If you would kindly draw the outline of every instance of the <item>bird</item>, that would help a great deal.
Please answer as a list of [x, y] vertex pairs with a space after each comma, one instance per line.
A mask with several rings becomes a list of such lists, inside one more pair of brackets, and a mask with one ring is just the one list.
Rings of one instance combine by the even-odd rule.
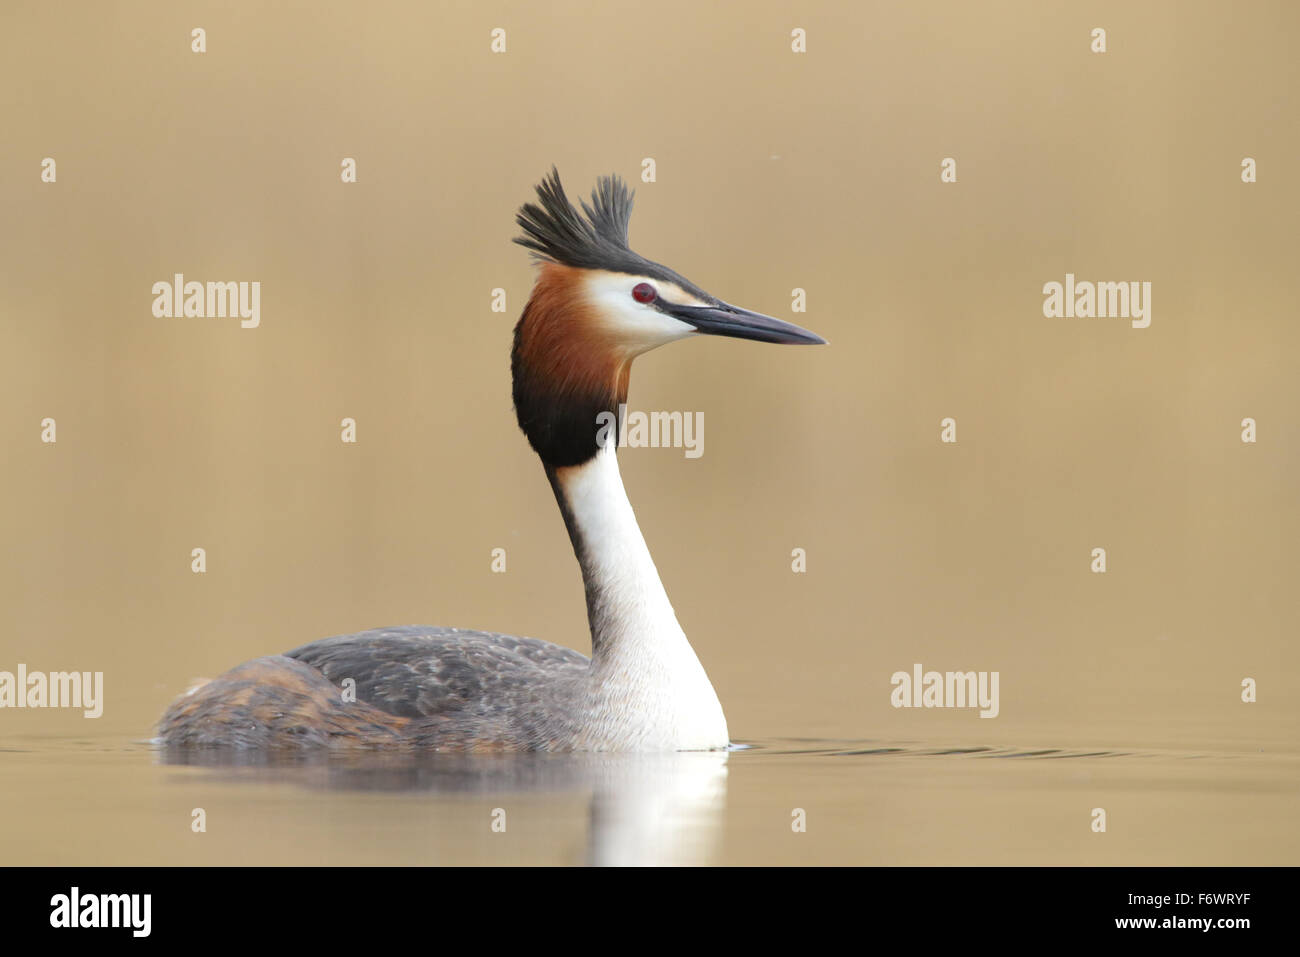
[[588, 201], [570, 202], [554, 165], [515, 217], [522, 234], [513, 240], [530, 251], [537, 272], [530, 296], [514, 329], [511, 361], [513, 402], [518, 425], [541, 463], [563, 518], [585, 587], [592, 655], [538, 639], [432, 625], [389, 627], [321, 639], [284, 653], [253, 659], [183, 693], [163, 713], [155, 740], [168, 750], [222, 749], [248, 753], [389, 749], [462, 752], [657, 752], [726, 750], [730, 745], [727, 721], [715, 690], [675, 615], [622, 484], [617, 461], [618, 435], [607, 425], [627, 401], [631, 361], [653, 348], [702, 334], [780, 344], [825, 344], [825, 339], [794, 324], [725, 303], [672, 270], [632, 252], [627, 239], [634, 194], [617, 174], [599, 177]]

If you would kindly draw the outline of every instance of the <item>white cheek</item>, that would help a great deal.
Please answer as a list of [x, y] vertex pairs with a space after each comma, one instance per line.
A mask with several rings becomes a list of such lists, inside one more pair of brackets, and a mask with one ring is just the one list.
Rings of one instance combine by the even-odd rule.
[[637, 302], [628, 296], [627, 302], [616, 311], [612, 310], [607, 314], [616, 317], [614, 325], [617, 337], [630, 348], [644, 351], [694, 334], [696, 330], [690, 325], [649, 306]]
[[633, 352], [642, 352], [696, 333], [694, 327], [662, 312], [651, 305], [639, 303], [632, 297], [631, 288], [636, 282], [627, 277], [611, 275], [592, 280], [588, 286], [588, 297], [605, 329], [619, 342]]

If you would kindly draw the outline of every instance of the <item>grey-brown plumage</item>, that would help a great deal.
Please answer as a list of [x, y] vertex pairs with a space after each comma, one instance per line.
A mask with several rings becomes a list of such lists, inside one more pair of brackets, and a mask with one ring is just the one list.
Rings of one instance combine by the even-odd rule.
[[159, 723], [159, 739], [166, 748], [283, 749], [406, 747], [431, 750], [551, 750], [573, 737], [590, 661], [580, 653], [541, 640], [444, 627], [402, 626], [322, 639], [277, 656], [260, 658], [235, 668], [174, 702]]

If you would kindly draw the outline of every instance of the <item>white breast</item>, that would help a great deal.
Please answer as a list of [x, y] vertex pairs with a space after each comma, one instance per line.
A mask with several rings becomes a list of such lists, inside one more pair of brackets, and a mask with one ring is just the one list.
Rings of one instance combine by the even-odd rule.
[[593, 636], [592, 681], [585, 710], [586, 722], [579, 747], [595, 750], [702, 750], [724, 748], [729, 742], [726, 721], [712, 685], [677, 620], [627, 498], [612, 443], [583, 465], [557, 470], [557, 478], [581, 542], [581, 560], [592, 606]]

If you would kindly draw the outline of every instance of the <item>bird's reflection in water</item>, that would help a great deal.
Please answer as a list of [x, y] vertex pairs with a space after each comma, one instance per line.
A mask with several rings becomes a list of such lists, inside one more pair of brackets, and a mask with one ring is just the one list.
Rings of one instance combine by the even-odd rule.
[[450, 796], [584, 795], [589, 805], [587, 863], [599, 866], [709, 864], [717, 855], [725, 804], [728, 751], [645, 754], [605, 753], [406, 754], [377, 753], [320, 756], [210, 751], [163, 751], [158, 754], [164, 764], [212, 767], [242, 780], [284, 783], [329, 790], [379, 792], [420, 792]]

